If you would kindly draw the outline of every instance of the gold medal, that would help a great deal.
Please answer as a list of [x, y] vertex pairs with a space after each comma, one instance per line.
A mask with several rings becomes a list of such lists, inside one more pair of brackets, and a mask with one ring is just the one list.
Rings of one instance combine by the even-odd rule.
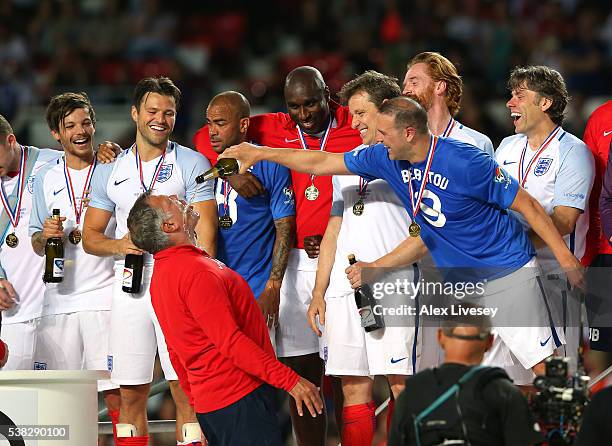
[[79, 244], [82, 239], [82, 235], [80, 230], [75, 228], [75, 229], [70, 232], [68, 238], [71, 243], [75, 245]]
[[7, 235], [5, 240], [8, 247], [9, 246], [11, 248], [15, 248], [18, 246], [19, 242], [19, 240], [15, 233], [14, 232], [12, 233]]
[[312, 201], [316, 200], [319, 196], [319, 191], [317, 187], [313, 184], [311, 184], [305, 191], [305, 196], [307, 200]]
[[233, 224], [233, 221], [230, 216], [226, 215], [224, 215], [219, 217], [219, 227], [222, 229], [226, 230], [231, 228]]
[[360, 198], [353, 206], [353, 211], [354, 215], [359, 216], [360, 216], [363, 214], [365, 206], [364, 202]]
[[420, 234], [421, 229], [419, 224], [415, 222], [414, 222], [409, 225], [409, 235], [412, 237], [418, 237]]

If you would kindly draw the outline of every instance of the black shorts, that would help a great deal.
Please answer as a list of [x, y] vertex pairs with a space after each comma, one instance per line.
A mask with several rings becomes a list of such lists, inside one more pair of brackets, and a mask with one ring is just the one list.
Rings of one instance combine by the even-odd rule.
[[210, 446], [282, 446], [280, 429], [276, 413], [275, 402], [275, 391], [271, 386], [264, 384], [229, 406], [215, 411], [204, 413], [197, 413], [197, 418], [201, 428]]

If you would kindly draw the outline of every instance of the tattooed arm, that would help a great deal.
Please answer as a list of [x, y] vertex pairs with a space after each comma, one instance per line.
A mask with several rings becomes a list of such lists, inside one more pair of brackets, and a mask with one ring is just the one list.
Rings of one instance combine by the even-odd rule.
[[272, 267], [269, 278], [263, 291], [258, 299], [258, 303], [266, 321], [269, 327], [278, 324], [278, 318], [280, 299], [280, 290], [283, 278], [287, 265], [289, 253], [293, 245], [295, 233], [295, 216], [290, 216], [275, 220], [276, 236], [274, 245]]

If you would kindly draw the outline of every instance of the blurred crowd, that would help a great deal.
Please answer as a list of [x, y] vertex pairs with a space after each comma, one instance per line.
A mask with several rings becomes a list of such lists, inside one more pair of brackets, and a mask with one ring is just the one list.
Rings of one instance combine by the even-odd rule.
[[[573, 100], [566, 129], [580, 135], [589, 113], [610, 90], [612, 58], [612, 9], [608, 2], [571, 0], [440, 0], [436, 1], [360, 0], [304, 0], [289, 2], [277, 0], [223, 0], [215, 2], [163, 2], [156, 0], [3, 0], [0, 4], [0, 113], [16, 123], [29, 105], [42, 105], [56, 92], [86, 90], [95, 106], [128, 103], [132, 87], [142, 76], [164, 74], [175, 80], [185, 95], [175, 132], [177, 141], [187, 143], [202, 121], [204, 105], [214, 93], [232, 88], [243, 92], [257, 111], [283, 111], [282, 83], [287, 72], [298, 65], [313, 65], [320, 69], [333, 92], [356, 74], [371, 69], [402, 77], [407, 60], [420, 51], [438, 51], [450, 57], [464, 77], [465, 89], [460, 120], [468, 126], [485, 131], [496, 146], [512, 125], [504, 109], [494, 106], [508, 97], [505, 81], [514, 65], [543, 64], [562, 72]], [[27, 140], [27, 126], [19, 130]]]

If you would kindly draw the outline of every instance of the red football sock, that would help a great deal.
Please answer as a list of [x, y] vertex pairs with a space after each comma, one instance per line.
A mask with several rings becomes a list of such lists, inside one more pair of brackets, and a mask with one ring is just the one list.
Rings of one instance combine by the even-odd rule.
[[149, 440], [149, 436], [140, 436], [136, 437], [117, 437], [117, 446], [148, 446]]
[[341, 440], [343, 445], [358, 446], [371, 446], [374, 436], [376, 421], [374, 414], [375, 410], [375, 406], [373, 402], [368, 403], [348, 406], [343, 408], [343, 427]]
[[113, 431], [113, 436], [115, 444], [117, 444], [117, 437], [116, 426], [118, 422], [119, 416], [119, 410], [109, 410], [108, 413], [111, 420]]
[[395, 400], [391, 398], [388, 405], [387, 412], [386, 429], [387, 435], [389, 434], [390, 430], [391, 423], [394, 410]]

